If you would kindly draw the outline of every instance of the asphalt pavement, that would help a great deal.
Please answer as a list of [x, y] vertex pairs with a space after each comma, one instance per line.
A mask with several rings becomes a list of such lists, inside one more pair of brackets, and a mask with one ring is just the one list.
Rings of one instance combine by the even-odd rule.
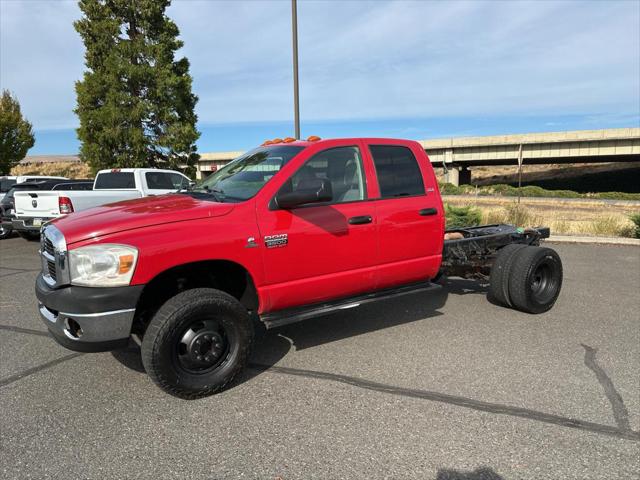
[[248, 372], [233, 387], [216, 396], [188, 402], [164, 394], [145, 376], [135, 344], [117, 353], [79, 354], [65, 350], [49, 338], [37, 314], [33, 287], [39, 266], [36, 243], [14, 238], [0, 241], [0, 474], [1, 478], [122, 479], [138, 478], [261, 479], [379, 479], [493, 480], [534, 479], [638, 479], [640, 473], [640, 248], [631, 246], [556, 245], [565, 265], [565, 285], [555, 308], [538, 317], [495, 306], [486, 300], [486, 284], [450, 278], [440, 290], [368, 305], [261, 333]]

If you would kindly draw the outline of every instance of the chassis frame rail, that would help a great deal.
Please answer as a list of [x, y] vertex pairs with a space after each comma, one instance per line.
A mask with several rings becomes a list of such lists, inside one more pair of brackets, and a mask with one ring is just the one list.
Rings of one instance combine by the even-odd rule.
[[450, 229], [444, 233], [459, 233], [463, 237], [444, 241], [441, 273], [451, 276], [459, 276], [468, 278], [488, 276], [497, 251], [509, 244], [521, 244], [539, 246], [540, 240], [551, 236], [549, 227], [522, 228], [506, 224], [496, 224], [474, 227]]

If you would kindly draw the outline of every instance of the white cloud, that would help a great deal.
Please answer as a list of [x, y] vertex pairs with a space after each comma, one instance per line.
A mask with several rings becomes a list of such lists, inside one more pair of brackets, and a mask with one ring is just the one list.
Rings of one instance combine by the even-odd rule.
[[[640, 111], [640, 3], [627, 1], [543, 2], [464, 2], [300, 1], [298, 6], [300, 43], [301, 107], [304, 118], [313, 120], [464, 115], [523, 115], [541, 114], [638, 115]], [[289, 1], [190, 1], [174, 1], [168, 12], [180, 28], [185, 45], [182, 51], [191, 61], [195, 93], [201, 98], [197, 108], [201, 122], [261, 121], [290, 119], [292, 106], [291, 93], [290, 6]], [[70, 127], [78, 122], [72, 112], [75, 101], [73, 82], [82, 75], [82, 44], [71, 23], [81, 15], [75, 1], [11, 1], [1, 0], [0, 79], [3, 87], [15, 91], [36, 128]]]

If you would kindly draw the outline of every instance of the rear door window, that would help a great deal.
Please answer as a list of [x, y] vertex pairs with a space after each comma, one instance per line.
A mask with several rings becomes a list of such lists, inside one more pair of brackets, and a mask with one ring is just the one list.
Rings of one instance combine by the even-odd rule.
[[381, 198], [394, 198], [407, 196], [422, 195], [425, 193], [424, 185], [422, 175], [417, 161], [412, 151], [408, 148], [403, 146], [383, 145], [373, 145], [369, 147], [374, 162], [381, 194]]
[[95, 185], [95, 189], [135, 189], [135, 180], [133, 172], [107, 172], [107, 173], [98, 174]]

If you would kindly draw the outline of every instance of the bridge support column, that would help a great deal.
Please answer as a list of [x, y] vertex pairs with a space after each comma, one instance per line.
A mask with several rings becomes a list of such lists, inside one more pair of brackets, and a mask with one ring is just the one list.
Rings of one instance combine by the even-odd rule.
[[463, 185], [471, 183], [471, 172], [468, 168], [464, 166], [458, 167], [451, 167], [446, 175], [445, 181], [452, 184], [456, 186]]

